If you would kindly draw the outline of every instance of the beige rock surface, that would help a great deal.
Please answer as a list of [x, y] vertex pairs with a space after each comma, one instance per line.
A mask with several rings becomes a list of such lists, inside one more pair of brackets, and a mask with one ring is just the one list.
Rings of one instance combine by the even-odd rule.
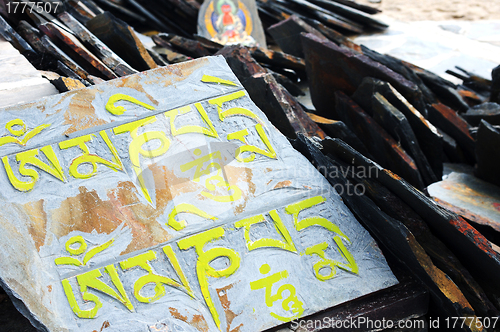
[[500, 19], [500, 0], [380, 0], [380, 3], [372, 3], [368, 0], [357, 0], [357, 2], [370, 5], [382, 10], [384, 15], [400, 20], [405, 21], [438, 20], [496, 20]]

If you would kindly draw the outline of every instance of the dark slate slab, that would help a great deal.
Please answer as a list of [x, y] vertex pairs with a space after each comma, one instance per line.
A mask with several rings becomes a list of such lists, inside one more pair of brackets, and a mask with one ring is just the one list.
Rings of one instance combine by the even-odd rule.
[[106, 12], [103, 14], [98, 15], [86, 23], [87, 30], [89, 30], [134, 69], [141, 71], [156, 68], [156, 64], [147, 51], [130, 26], [124, 22], [116, 18], [110, 12]]
[[269, 118], [272, 123], [286, 136], [290, 138], [296, 138], [296, 132], [301, 132], [308, 136], [316, 136], [322, 138], [326, 136], [316, 123], [310, 119], [296, 99], [278, 83], [275, 78], [256, 62], [252, 57], [248, 49], [238, 46], [227, 46], [216, 54], [223, 55], [231, 68], [248, 92], [254, 101]]
[[57, 17], [74, 32], [81, 42], [88, 46], [100, 60], [111, 69], [120, 77], [138, 72], [132, 68], [122, 59], [111, 50], [99, 39], [93, 34], [82, 24], [67, 12], [63, 12]]
[[286, 19], [273, 25], [267, 29], [275, 41], [280, 47], [283, 52], [302, 58], [304, 58], [304, 54], [300, 37], [301, 32], [311, 33], [320, 38], [326, 38], [320, 32], [312, 27], [297, 16], [293, 15]]
[[[436, 266], [412, 233], [402, 222], [386, 214], [366, 195], [349, 194], [346, 188], [357, 184], [353, 178], [347, 179], [341, 174], [343, 168], [360, 164], [345, 161], [341, 156], [334, 155], [329, 158], [324, 156], [315, 145], [303, 138], [296, 141], [294, 146], [308, 158], [315, 166], [327, 169], [326, 178], [339, 193], [347, 205], [356, 216], [374, 235], [387, 248], [429, 289], [431, 298], [437, 312], [443, 316], [464, 315], [471, 315], [474, 310], [456, 284], [451, 281], [447, 275]], [[331, 144], [337, 144], [346, 149], [353, 149], [340, 140], [336, 139]], [[322, 144], [330, 145], [329, 141]]]
[[332, 92], [340, 90], [351, 96], [366, 77], [374, 77], [389, 82], [411, 103], [418, 109], [424, 105], [419, 106], [421, 98], [421, 93], [417, 85], [383, 65], [361, 54], [356, 54], [352, 51], [341, 48], [331, 41], [321, 39], [311, 34], [302, 35], [302, 38], [306, 59], [306, 69], [310, 84], [311, 96], [313, 102], [318, 112], [327, 116], [330, 108], [334, 101]]
[[420, 147], [417, 139], [405, 115], [388, 102], [386, 98], [379, 93], [375, 93], [371, 98], [374, 112], [374, 119], [387, 131], [391, 134], [393, 138], [399, 142], [408, 154], [412, 157], [416, 164], [426, 186], [439, 180], [432, 170], [430, 165]]
[[356, 91], [352, 98], [368, 113], [372, 112], [371, 97], [374, 93], [379, 93], [383, 96], [395, 107], [404, 114], [417, 138], [418, 142], [432, 169], [437, 178], [442, 178], [443, 164], [442, 158], [443, 152], [443, 145], [442, 138], [435, 127], [396, 90], [389, 83], [368, 77], [363, 79], [362, 83]]
[[472, 163], [475, 159], [474, 153], [475, 144], [473, 139], [469, 132], [470, 125], [452, 109], [443, 104], [439, 103], [437, 104], [433, 104], [429, 106], [429, 120], [437, 127], [441, 129], [455, 139], [462, 148], [470, 163]]
[[482, 119], [477, 133], [476, 150], [476, 154], [477, 164], [476, 175], [480, 178], [492, 183], [500, 187], [500, 174], [499, 170], [500, 160], [500, 131]]
[[491, 302], [496, 303], [500, 297], [500, 287], [497, 276], [500, 275], [500, 254], [494, 250], [489, 241], [462, 218], [456, 214], [441, 207], [431, 199], [416, 189], [398, 176], [387, 170], [383, 169], [372, 161], [366, 158], [339, 140], [335, 140], [334, 144], [329, 145], [330, 151], [334, 150], [336, 155], [345, 162], [366, 168], [375, 167], [379, 169], [377, 180], [386, 187], [422, 217], [435, 235], [453, 252], [484, 290]]
[[500, 105], [496, 103], [492, 102], [488, 102], [473, 107], [466, 112], [462, 116], [470, 125], [475, 127], [479, 126], [481, 120], [485, 120], [492, 125], [500, 125]]
[[336, 102], [336, 108], [340, 118], [360, 139], [377, 161], [383, 166], [390, 169], [401, 176], [421, 190], [423, 190], [424, 186], [421, 176], [414, 161], [392, 137], [371, 117], [365, 112], [344, 93], [339, 91], [335, 92]]

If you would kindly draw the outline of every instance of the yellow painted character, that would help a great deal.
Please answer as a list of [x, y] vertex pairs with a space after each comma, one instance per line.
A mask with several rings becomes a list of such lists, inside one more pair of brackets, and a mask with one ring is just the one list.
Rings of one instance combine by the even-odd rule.
[[[289, 275], [287, 269], [257, 280], [250, 282], [250, 288], [253, 290], [265, 289], [265, 302], [268, 307], [273, 307], [275, 302], [282, 300], [282, 308], [286, 311], [290, 311], [295, 315], [286, 317], [278, 315], [273, 312], [270, 313], [272, 317], [284, 322], [287, 322], [300, 317], [304, 313], [303, 303], [299, 299], [296, 293], [296, 290], [294, 286], [290, 284], [284, 284], [280, 286], [275, 294], [272, 293], [272, 289], [273, 285], [282, 280], [286, 279]], [[259, 272], [264, 275], [268, 274], [271, 270], [269, 264], [264, 264], [260, 267]], [[288, 291], [288, 297], [284, 298], [285, 291]]]
[[[113, 129], [114, 134], [121, 134], [129, 131], [132, 141], [129, 146], [129, 155], [133, 169], [136, 174], [140, 187], [144, 195], [148, 202], [152, 203], [152, 199], [149, 193], [142, 173], [143, 171], [141, 164], [140, 157], [151, 158], [159, 157], [167, 152], [170, 146], [171, 141], [170, 140], [163, 131], [148, 131], [138, 135], [138, 129], [149, 124], [155, 123], [158, 120], [154, 116], [118, 126]], [[144, 144], [154, 140], [158, 140], [160, 144], [157, 148], [150, 150], [143, 149]]]
[[[185, 172], [196, 166], [193, 181], [198, 182], [202, 176], [207, 176], [204, 183], [206, 190], [200, 194], [217, 202], [231, 202], [239, 200], [242, 195], [241, 189], [237, 186], [226, 181], [223, 176], [221, 162], [221, 154], [219, 150], [196, 159], [180, 166], [180, 171]], [[201, 150], [196, 148], [193, 153], [196, 155], [201, 155]], [[227, 193], [226, 195], [220, 194], [217, 188], [222, 188], [223, 191]], [[216, 174], [209, 176], [212, 171], [215, 170]], [[205, 163], [209, 164], [204, 167]], [[218, 158], [219, 162], [215, 162]]]
[[[51, 145], [40, 148], [26, 151], [16, 154], [16, 161], [19, 162], [19, 174], [30, 178], [30, 181], [22, 181], [17, 178], [12, 169], [9, 162], [8, 155], [1, 158], [10, 182], [14, 188], [20, 191], [29, 191], [33, 189], [40, 176], [39, 172], [32, 168], [26, 168], [25, 165], [31, 165], [43, 171], [64, 182], [66, 179], [57, 157]], [[43, 153], [48, 161], [47, 164], [38, 158], [40, 150]]]
[[[209, 289], [208, 277], [218, 278], [227, 277], [235, 273], [240, 266], [240, 257], [238, 253], [232, 249], [221, 247], [212, 248], [204, 252], [204, 247], [207, 243], [223, 237], [225, 233], [223, 227], [217, 227], [188, 237], [177, 242], [179, 248], [185, 250], [194, 247], [198, 256], [196, 267], [197, 275], [202, 294], [216, 324], [220, 331], [220, 318], [210, 294]], [[229, 266], [221, 270], [217, 270], [210, 265], [211, 262], [220, 257], [225, 257], [229, 259]]]

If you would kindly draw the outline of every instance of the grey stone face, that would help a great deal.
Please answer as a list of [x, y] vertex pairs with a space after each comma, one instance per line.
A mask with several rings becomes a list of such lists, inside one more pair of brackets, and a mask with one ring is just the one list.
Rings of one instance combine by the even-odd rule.
[[288, 143], [250, 99], [222, 57], [209, 57], [142, 73], [23, 105], [2, 110], [3, 125], [0, 134], [0, 187], [0, 277], [12, 295], [21, 300], [33, 322], [50, 331], [92, 331], [107, 327], [113, 331], [223, 331], [238, 328], [241, 332], [261, 330], [310, 314], [397, 283], [376, 243], [359, 224], [324, 177]]
[[258, 46], [267, 49], [264, 31], [258, 14], [255, 0], [205, 0], [199, 11], [198, 18], [198, 34], [202, 36], [224, 45], [239, 44], [247, 46]]

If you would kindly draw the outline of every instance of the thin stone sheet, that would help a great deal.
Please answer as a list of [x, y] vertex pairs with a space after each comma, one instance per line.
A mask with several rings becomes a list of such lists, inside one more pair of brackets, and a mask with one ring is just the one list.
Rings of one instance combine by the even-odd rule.
[[35, 325], [51, 331], [253, 331], [266, 329], [319, 311], [397, 283], [376, 243], [359, 224], [324, 177], [278, 132], [251, 100], [222, 57], [208, 57], [134, 75], [1, 111], [4, 127], [0, 137], [0, 186], [0, 277], [9, 292], [24, 303], [19, 306]]

